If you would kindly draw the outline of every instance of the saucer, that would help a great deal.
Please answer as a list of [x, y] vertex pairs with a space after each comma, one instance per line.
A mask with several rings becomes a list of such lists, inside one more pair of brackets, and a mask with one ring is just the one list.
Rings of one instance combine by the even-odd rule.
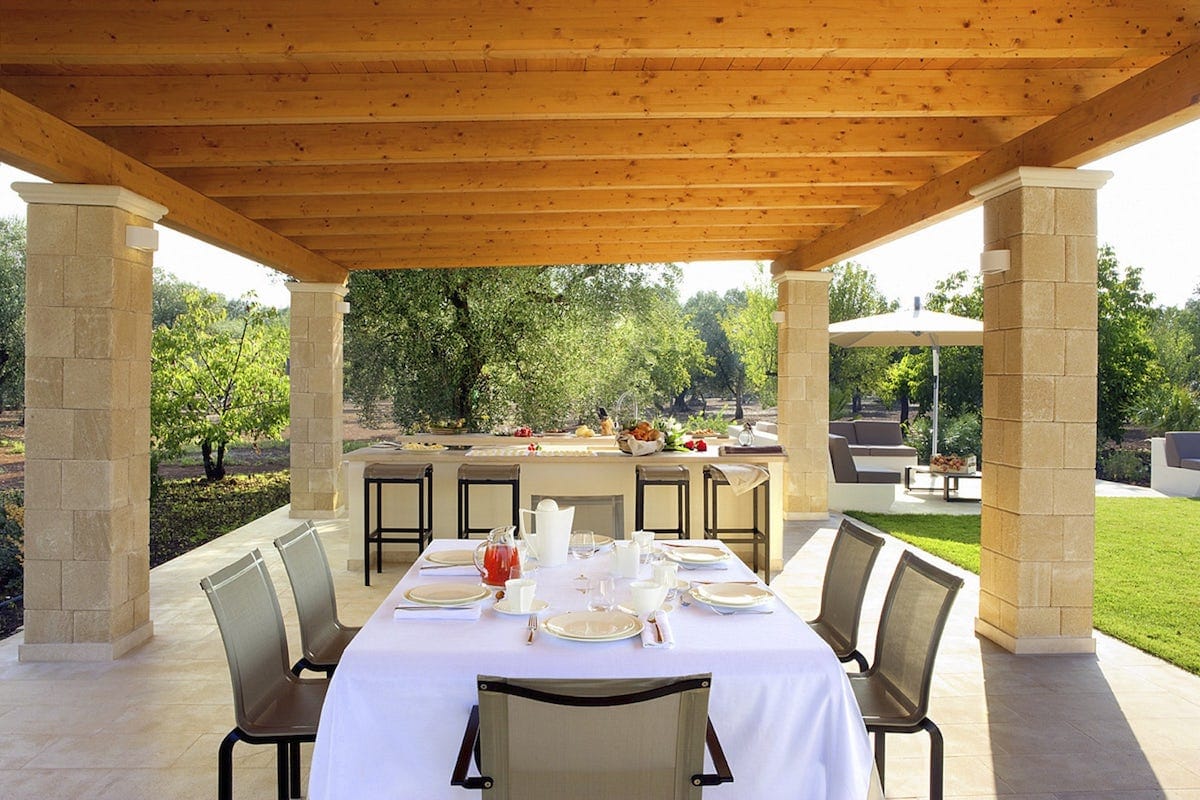
[[506, 598], [496, 602], [492, 607], [500, 614], [526, 616], [533, 613], [538, 613], [550, 607], [547, 601], [535, 598], [532, 604], [530, 611], [520, 611], [515, 604]]

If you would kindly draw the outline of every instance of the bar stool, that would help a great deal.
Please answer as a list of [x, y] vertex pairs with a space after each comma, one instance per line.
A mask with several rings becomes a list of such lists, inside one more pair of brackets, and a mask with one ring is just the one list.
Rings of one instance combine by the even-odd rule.
[[[718, 497], [717, 490], [720, 485], [729, 486], [729, 481], [719, 470], [710, 465], [704, 465], [703, 470], [704, 500], [703, 517], [705, 539], [716, 539], [735, 544], [751, 543], [753, 552], [753, 569], [756, 574], [759, 570], [759, 545], [764, 549], [764, 570], [768, 583], [770, 579], [770, 533], [769, 478], [752, 489], [752, 518], [750, 527], [720, 527], [718, 520]], [[761, 501], [762, 527], [759, 526]]]
[[459, 539], [468, 539], [473, 532], [487, 534], [494, 526], [470, 527], [470, 487], [474, 485], [506, 485], [512, 487], [511, 510], [512, 523], [514, 527], [519, 525], [520, 464], [461, 464], [458, 470], [457, 482], [458, 490], [458, 519], [457, 534]]
[[[369, 569], [371, 542], [376, 544], [377, 572], [382, 573], [382, 547], [384, 543], [418, 544], [418, 553], [423, 552], [424, 548], [433, 538], [433, 516], [432, 463], [419, 464], [368, 464], [364, 471], [364, 561], [365, 585], [370, 586], [370, 573]], [[408, 527], [386, 527], [383, 522], [382, 489], [384, 485], [411, 485], [417, 488], [417, 512], [416, 525]], [[371, 526], [371, 490], [373, 486], [375, 491], [376, 526]], [[389, 536], [385, 534], [412, 534], [407, 536]]]
[[[665, 465], [661, 466], [639, 465], [635, 469], [635, 530], [652, 530], [656, 534], [673, 534], [680, 539], [690, 539], [690, 470], [684, 465]], [[645, 509], [645, 490], [646, 486], [674, 486], [676, 490], [677, 512], [677, 526], [673, 528], [648, 529], [644, 527]]]

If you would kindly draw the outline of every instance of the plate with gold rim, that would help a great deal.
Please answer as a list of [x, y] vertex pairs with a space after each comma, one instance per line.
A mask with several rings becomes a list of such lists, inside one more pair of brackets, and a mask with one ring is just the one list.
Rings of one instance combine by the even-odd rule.
[[430, 552], [426, 553], [426, 560], [432, 563], [449, 566], [474, 566], [474, 550], [444, 550]]
[[692, 591], [694, 596], [709, 604], [725, 606], [750, 607], [763, 604], [772, 599], [774, 595], [769, 591], [759, 586], [730, 582], [719, 583], [697, 584]]
[[443, 583], [439, 584], [427, 584], [415, 586], [409, 589], [404, 593], [404, 597], [410, 601], [419, 604], [445, 606], [467, 605], [490, 596], [491, 592], [479, 584], [455, 583]]
[[617, 611], [578, 611], [559, 614], [546, 620], [542, 627], [549, 634], [559, 638], [577, 641], [589, 641], [602, 642], [617, 641], [639, 635], [644, 625], [636, 616]]

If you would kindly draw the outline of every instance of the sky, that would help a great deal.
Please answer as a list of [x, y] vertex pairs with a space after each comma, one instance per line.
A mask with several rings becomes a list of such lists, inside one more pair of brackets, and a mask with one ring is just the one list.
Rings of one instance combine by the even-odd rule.
[[[1179, 306], [1200, 289], [1200, 260], [1195, 243], [1200, 206], [1200, 121], [1196, 121], [1086, 166], [1115, 173], [1098, 195], [1098, 242], [1114, 246], [1120, 264], [1142, 268], [1144, 287], [1155, 295], [1157, 304]], [[852, 258], [875, 275], [880, 292], [910, 308], [913, 296], [927, 294], [938, 281], [959, 270], [976, 271], [982, 244], [982, 210], [977, 208]], [[261, 302], [284, 308], [290, 301], [280, 273], [160, 226], [160, 246], [154, 262], [182, 280], [235, 298], [253, 290]], [[680, 295], [684, 299], [701, 290], [724, 291], [749, 284], [757, 276], [759, 265], [750, 261], [684, 264]], [[25, 205], [10, 187], [13, 182], [40, 180], [0, 163], [0, 216], [25, 216]]]

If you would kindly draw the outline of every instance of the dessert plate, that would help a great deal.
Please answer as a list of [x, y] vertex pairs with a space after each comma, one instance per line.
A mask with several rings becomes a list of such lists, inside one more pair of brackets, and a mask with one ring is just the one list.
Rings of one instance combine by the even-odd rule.
[[420, 604], [446, 606], [467, 605], [487, 597], [491, 594], [489, 590], [478, 584], [451, 583], [421, 585], [410, 588], [404, 593], [404, 597], [411, 602]]

